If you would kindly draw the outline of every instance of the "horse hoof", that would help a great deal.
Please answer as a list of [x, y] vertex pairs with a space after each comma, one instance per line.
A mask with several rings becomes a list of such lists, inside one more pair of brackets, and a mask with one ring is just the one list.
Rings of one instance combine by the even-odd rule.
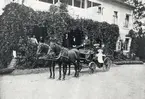
[[49, 77], [49, 79], [52, 79], [52, 77]]
[[58, 80], [61, 80], [61, 78], [58, 78]]
[[67, 74], [70, 75], [70, 74], [71, 73]]

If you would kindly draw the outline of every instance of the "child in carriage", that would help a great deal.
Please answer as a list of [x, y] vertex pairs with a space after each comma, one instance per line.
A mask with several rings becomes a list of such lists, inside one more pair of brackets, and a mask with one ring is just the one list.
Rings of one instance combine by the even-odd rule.
[[101, 67], [103, 66], [104, 62], [104, 57], [107, 55], [103, 54], [103, 50], [104, 44], [102, 44], [101, 48], [98, 48], [97, 46], [98, 51], [97, 49], [98, 53], [96, 54], [95, 55], [95, 61], [97, 58], [97, 60]]

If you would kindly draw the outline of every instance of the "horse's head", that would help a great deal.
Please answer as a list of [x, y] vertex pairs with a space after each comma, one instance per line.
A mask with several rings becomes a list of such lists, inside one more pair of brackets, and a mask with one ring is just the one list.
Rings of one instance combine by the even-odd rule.
[[46, 55], [49, 50], [50, 46], [47, 44], [43, 43], [39, 43], [37, 49], [37, 54], [36, 52], [37, 55], [42, 54], [42, 53]]
[[48, 52], [48, 53], [52, 52], [55, 53], [56, 57], [61, 51], [61, 46], [57, 44], [54, 42], [50, 42], [50, 48]]

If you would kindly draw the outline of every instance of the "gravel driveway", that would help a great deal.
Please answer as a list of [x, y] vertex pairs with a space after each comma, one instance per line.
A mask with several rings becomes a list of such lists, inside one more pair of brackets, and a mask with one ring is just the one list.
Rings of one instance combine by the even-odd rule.
[[[66, 76], [66, 80], [64, 81], [59, 81], [55, 79], [56, 80], [48, 79], [49, 75], [49, 73], [34, 74], [27, 75], [11, 76], [1, 76], [0, 81], [0, 99], [145, 99], [145, 65], [124, 65], [120, 66], [113, 67], [107, 72], [101, 72], [98, 68], [98, 72], [97, 72], [93, 74], [89, 74], [87, 69], [84, 69], [81, 74], [79, 78], [76, 78], [72, 77], [74, 72], [72, 70], [72, 75], [70, 76]], [[58, 70], [56, 73], [57, 78], [58, 78]]]

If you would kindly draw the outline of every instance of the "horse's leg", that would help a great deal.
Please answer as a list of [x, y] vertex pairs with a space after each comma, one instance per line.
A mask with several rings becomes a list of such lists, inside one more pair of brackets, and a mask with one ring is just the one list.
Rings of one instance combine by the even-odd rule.
[[[48, 78], [52, 78], [52, 74], [51, 65], [49, 65], [49, 67], [50, 77]], [[45, 66], [48, 65], [48, 61], [46, 61], [45, 64]]]
[[79, 77], [79, 72], [80, 72], [82, 68], [79, 63], [79, 60], [77, 60], [77, 65], [76, 63], [77, 69], [77, 77]]
[[52, 74], [51, 65], [49, 68], [50, 74], [50, 78], [52, 78]]
[[74, 77], [78, 77], [79, 76], [80, 68], [79, 64], [79, 60], [75, 61], [77, 62], [73, 62], [75, 70], [75, 74]]
[[53, 79], [55, 79], [55, 63], [56, 62], [52, 61], [52, 65], [53, 71]]
[[59, 65], [59, 78], [57, 79], [61, 80], [61, 63], [57, 64]]
[[75, 71], [74, 77], [77, 77], [77, 67], [76, 63], [74, 63], [74, 67]]
[[65, 80], [65, 77], [67, 69], [67, 64], [64, 63], [63, 66], [63, 80]]
[[68, 66], [69, 64], [69, 70], [68, 75], [70, 75], [70, 70], [71, 64], [69, 62]]

